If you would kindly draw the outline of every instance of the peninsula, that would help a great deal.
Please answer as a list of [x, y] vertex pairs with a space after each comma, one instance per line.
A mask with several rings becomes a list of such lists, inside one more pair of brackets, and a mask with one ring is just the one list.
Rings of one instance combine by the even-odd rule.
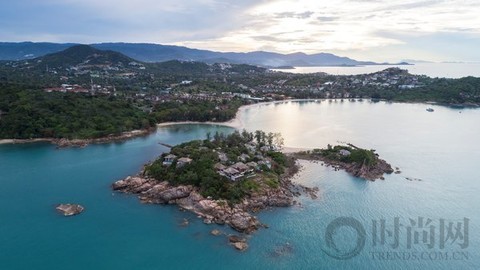
[[[130, 176], [113, 184], [112, 188], [117, 191], [136, 194], [143, 203], [162, 204], [177, 204], [181, 209], [193, 212], [206, 223], [227, 224], [238, 232], [250, 234], [262, 227], [267, 227], [252, 214], [268, 207], [287, 207], [295, 204], [294, 197], [304, 192], [314, 198], [318, 189], [304, 187], [291, 182], [290, 177], [298, 171], [295, 159], [280, 152], [283, 140], [280, 134], [257, 131], [253, 133], [236, 131], [229, 135], [218, 133], [208, 135], [206, 140], [197, 140], [174, 146], [169, 153], [164, 153], [155, 161], [146, 165], [141, 173], [136, 176]], [[247, 248], [244, 244], [233, 245], [240, 249]]]

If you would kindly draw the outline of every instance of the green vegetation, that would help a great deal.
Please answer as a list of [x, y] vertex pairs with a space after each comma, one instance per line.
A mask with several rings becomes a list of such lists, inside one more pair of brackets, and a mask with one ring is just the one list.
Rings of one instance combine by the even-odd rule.
[[[287, 166], [292, 166], [292, 161], [288, 161], [287, 157], [281, 153], [272, 150], [262, 151], [262, 147], [266, 146], [271, 149], [275, 147], [267, 143], [267, 138], [272, 137], [279, 141], [280, 134], [267, 133], [259, 131], [253, 133], [236, 131], [231, 134], [216, 133], [212, 136], [208, 135], [206, 140], [198, 140], [185, 143], [173, 147], [170, 153], [177, 157], [172, 164], [164, 164], [164, 159], [168, 154], [164, 154], [145, 168], [145, 174], [161, 181], [167, 181], [174, 185], [192, 185], [200, 188], [201, 194], [206, 197], [210, 196], [215, 199], [225, 199], [233, 203], [239, 201], [253, 192], [261, 191], [264, 187], [273, 188], [279, 188], [279, 173], [284, 171]], [[224, 175], [214, 166], [220, 164], [226, 167], [239, 163], [242, 153], [245, 158], [245, 162], [269, 160], [272, 170], [267, 167], [264, 171], [259, 167], [253, 169], [242, 177], [233, 181]], [[225, 153], [231, 159], [222, 162], [219, 158], [219, 153]], [[179, 164], [179, 158], [187, 157], [192, 160], [187, 164]], [[256, 133], [261, 143], [257, 144], [253, 139]], [[252, 146], [248, 149], [246, 145]]]
[[144, 129], [152, 127], [155, 123], [153, 118], [127, 101], [112, 97], [91, 96], [82, 94], [56, 93], [47, 93], [40, 91], [18, 89], [14, 86], [0, 85], [0, 138], [10, 138], [23, 139], [48, 137], [49, 138], [96, 138], [113, 134], [117, 135], [123, 132], [138, 129]]
[[153, 127], [159, 122], [182, 121], [227, 121], [235, 117], [238, 108], [244, 104], [243, 100], [235, 99], [229, 102], [202, 101], [166, 102], [154, 106], [150, 114], [148, 106], [145, 102], [128, 100], [122, 97], [106, 96], [93, 96], [89, 94], [67, 93], [49, 93], [39, 90], [24, 90], [29, 86], [22, 86], [15, 84], [0, 84], [0, 138], [28, 139], [33, 138], [75, 138], [82, 139], [104, 137], [110, 135], [118, 135], [123, 132], [138, 129], [145, 129]]
[[157, 122], [186, 121], [199, 121], [203, 122], [208, 121], [227, 121], [235, 117], [239, 107], [245, 104], [243, 100], [235, 99], [228, 102], [225, 100], [224, 102], [204, 101], [196, 101], [176, 102], [174, 101], [162, 103], [155, 106], [153, 114]]
[[352, 163], [363, 164], [370, 166], [375, 165], [378, 159], [377, 155], [375, 154], [375, 150], [368, 150], [359, 148], [352, 145], [344, 146], [346, 145], [340, 145], [334, 146], [328, 145], [327, 149], [315, 149], [310, 153], [316, 155], [320, 155], [330, 160], [336, 160], [348, 163]]
[[415, 90], [404, 91], [394, 98], [399, 101], [433, 101], [446, 104], [460, 104], [469, 103], [480, 104], [480, 78], [469, 77], [458, 79], [437, 79], [428, 85]]

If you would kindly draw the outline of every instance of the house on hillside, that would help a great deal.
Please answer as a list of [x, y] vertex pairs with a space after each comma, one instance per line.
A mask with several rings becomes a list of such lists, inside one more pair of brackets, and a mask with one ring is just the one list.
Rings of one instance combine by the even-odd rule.
[[163, 161], [163, 165], [170, 166], [174, 161], [177, 157], [176, 155], [170, 154], [166, 156], [165, 156]]
[[242, 162], [238, 162], [236, 163], [230, 167], [233, 168], [239, 171], [240, 172], [244, 173], [247, 172], [251, 170], [251, 168]]
[[178, 168], [186, 165], [191, 163], [192, 161], [193, 160], [187, 157], [183, 157], [178, 159], [176, 167]]
[[218, 157], [220, 161], [224, 163], [225, 162], [227, 162], [229, 160], [226, 154], [221, 152], [218, 152]]
[[239, 179], [245, 175], [234, 168], [233, 167], [229, 167], [220, 172], [220, 176], [221, 175], [228, 177], [230, 180], [235, 181]]
[[220, 172], [226, 169], [227, 167], [224, 165], [220, 163], [216, 163], [214, 166], [215, 170], [217, 170], [217, 172]]
[[340, 155], [345, 156], [350, 156], [351, 152], [345, 149], [341, 149], [339, 152]]
[[250, 160], [250, 156], [246, 154], [243, 154], [239, 156], [239, 160], [243, 162], [246, 162], [249, 158]]

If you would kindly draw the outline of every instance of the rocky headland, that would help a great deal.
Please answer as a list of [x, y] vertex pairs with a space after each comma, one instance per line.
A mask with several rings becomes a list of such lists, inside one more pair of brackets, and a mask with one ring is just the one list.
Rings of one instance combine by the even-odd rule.
[[316, 149], [307, 151], [303, 151], [289, 154], [294, 158], [306, 160], [320, 161], [324, 163], [328, 166], [332, 166], [337, 170], [344, 170], [353, 176], [373, 181], [379, 179], [384, 180], [384, 174], [401, 173], [398, 167], [395, 171], [392, 166], [384, 160], [379, 158], [379, 155], [373, 150], [368, 150], [357, 147], [351, 144], [346, 144], [348, 145], [329, 146], [325, 149]]
[[294, 197], [299, 194], [294, 193], [294, 185], [287, 179], [281, 180], [284, 182], [277, 188], [264, 188], [251, 194], [248, 198], [244, 198], [240, 203], [232, 204], [225, 200], [217, 200], [210, 198], [206, 198], [200, 194], [199, 188], [189, 185], [184, 185], [174, 186], [167, 182], [140, 176], [128, 177], [125, 179], [117, 181], [112, 185], [113, 190], [137, 195], [142, 203], [157, 204], [176, 204], [182, 209], [192, 212], [202, 219], [204, 223], [209, 224], [214, 223], [223, 225], [225, 224], [242, 233], [250, 234], [262, 227], [267, 227], [262, 223], [252, 214], [268, 207], [286, 207], [294, 205], [295, 202]]

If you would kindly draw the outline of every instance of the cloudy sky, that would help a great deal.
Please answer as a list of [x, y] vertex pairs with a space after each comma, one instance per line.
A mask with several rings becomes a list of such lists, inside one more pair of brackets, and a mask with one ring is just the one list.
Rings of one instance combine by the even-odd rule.
[[394, 61], [405, 59], [414, 59], [436, 61], [480, 61], [480, 0], [474, 0], [266, 0], [109, 0], [0, 0], [0, 41], [39, 41], [88, 43], [121, 41], [126, 42], [143, 42], [180, 45], [196, 48], [224, 51], [252, 51], [261, 50], [288, 53], [301, 51], [306, 53], [329, 52], [361, 60]]

